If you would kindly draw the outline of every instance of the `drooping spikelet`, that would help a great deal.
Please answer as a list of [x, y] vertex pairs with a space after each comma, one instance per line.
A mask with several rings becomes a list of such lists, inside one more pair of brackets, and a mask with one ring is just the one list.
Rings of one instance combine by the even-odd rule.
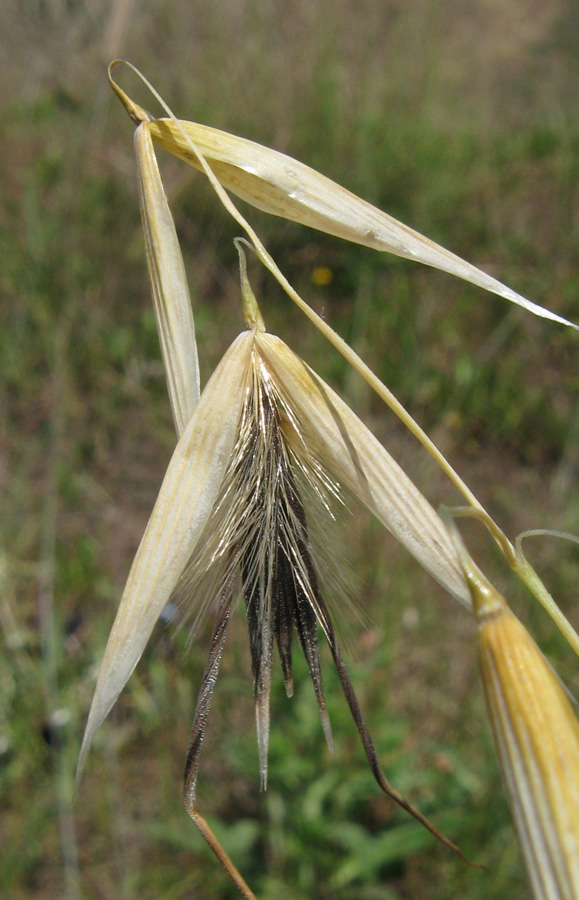
[[269, 699], [274, 641], [278, 647], [288, 697], [293, 693], [292, 662], [292, 634], [295, 628], [310, 670], [328, 744], [332, 746], [331, 731], [323, 690], [317, 635], [318, 622], [327, 634], [328, 628], [325, 609], [321, 601], [299, 480], [305, 482], [320, 504], [328, 509], [328, 494], [339, 495], [339, 490], [313, 454], [300, 453], [299, 424], [291, 407], [284, 405], [277, 386], [255, 345], [252, 353], [238, 435], [217, 501], [194, 553], [176, 589], [185, 613], [192, 607], [194, 628], [229, 583], [239, 574], [247, 614], [253, 675], [262, 787], [266, 786], [269, 725]]

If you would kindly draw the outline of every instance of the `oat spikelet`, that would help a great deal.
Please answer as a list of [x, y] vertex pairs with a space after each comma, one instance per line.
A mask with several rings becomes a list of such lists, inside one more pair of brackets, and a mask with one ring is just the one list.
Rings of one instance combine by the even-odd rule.
[[[332, 747], [331, 730], [323, 690], [317, 638], [317, 621], [327, 631], [326, 612], [318, 603], [319, 589], [311, 552], [305, 512], [298, 480], [305, 478], [312, 494], [328, 509], [328, 494], [339, 495], [339, 489], [312, 454], [297, 457], [290, 447], [287, 436], [292, 430], [297, 436], [298, 424], [291, 409], [285, 407], [265, 364], [255, 346], [251, 358], [249, 380], [237, 438], [219, 496], [198, 546], [177, 586], [176, 593], [185, 609], [193, 604], [194, 628], [239, 569], [249, 628], [262, 787], [266, 787], [270, 691], [273, 645], [277, 643], [288, 697], [293, 694], [292, 663], [292, 632], [295, 628], [310, 670], [327, 742]], [[293, 443], [300, 446], [299, 436]]]
[[478, 647], [481, 672], [494, 739], [505, 781], [519, 841], [534, 896], [538, 900], [577, 900], [579, 896], [579, 722], [568, 696], [534, 641], [503, 599], [486, 580], [473, 564], [466, 571], [473, 599], [473, 606], [478, 625]]
[[[391, 458], [356, 417], [348, 417], [331, 392], [282, 342], [255, 326], [237, 438], [213, 506], [176, 590], [196, 623], [212, 606], [215, 624], [193, 724], [185, 771], [185, 805], [191, 817], [203, 829], [195, 795], [201, 749], [237, 582], [246, 607], [253, 678], [261, 784], [266, 789], [273, 651], [277, 643], [288, 697], [292, 695], [292, 636], [295, 629], [310, 671], [327, 743], [332, 748], [331, 730], [323, 688], [318, 641], [318, 626], [327, 640], [347, 702], [355, 722], [371, 771], [380, 788], [454, 851], [461, 852], [446, 838], [386, 780], [352, 685], [330, 614], [321, 592], [309, 538], [309, 525], [301, 490], [300, 480], [327, 510], [330, 496], [339, 496], [340, 485], [331, 472], [343, 472], [352, 482], [349, 487], [364, 504], [380, 511], [391, 528], [430, 570], [436, 558], [439, 571], [446, 570], [452, 560], [444, 558], [439, 538], [446, 533], [438, 517]], [[328, 414], [320, 417], [299, 395], [317, 393]], [[299, 381], [294, 391], [283, 373], [292, 370]], [[286, 368], [277, 372], [275, 361], [284, 355]], [[338, 433], [328, 435], [328, 416]], [[448, 549], [452, 557], [453, 547], [447, 535]], [[245, 298], [252, 306], [254, 297]]]

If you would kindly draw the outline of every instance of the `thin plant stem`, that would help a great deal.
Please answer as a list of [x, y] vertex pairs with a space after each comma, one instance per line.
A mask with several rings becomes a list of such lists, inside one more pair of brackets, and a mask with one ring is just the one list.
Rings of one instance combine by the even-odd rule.
[[527, 536], [532, 536], [542, 534], [549, 534], [573, 540], [577, 540], [573, 536], [546, 530], [527, 531], [518, 537], [514, 545], [509, 541], [493, 520], [485, 511], [469, 507], [451, 508], [443, 507], [443, 519], [449, 516], [475, 518], [483, 523], [502, 551], [510, 568], [527, 587], [544, 608], [577, 655], [579, 656], [579, 636], [569, 621], [560, 609], [536, 572], [526, 558], [522, 550], [522, 539]]
[[[64, 316], [55, 332], [52, 366], [52, 409], [51, 413], [48, 458], [42, 515], [38, 586], [38, 610], [42, 657], [44, 702], [46, 721], [50, 723], [53, 715], [60, 705], [57, 657], [57, 639], [55, 619], [55, 567], [59, 498], [57, 477], [60, 461], [63, 455], [63, 439], [65, 424], [64, 399], [66, 387], [62, 360], [66, 358], [66, 348], [69, 330], [67, 321]], [[77, 841], [73, 814], [70, 807], [70, 780], [62, 749], [57, 741], [51, 744], [53, 775], [57, 798], [58, 819], [65, 888], [67, 900], [80, 900], [81, 896]]]

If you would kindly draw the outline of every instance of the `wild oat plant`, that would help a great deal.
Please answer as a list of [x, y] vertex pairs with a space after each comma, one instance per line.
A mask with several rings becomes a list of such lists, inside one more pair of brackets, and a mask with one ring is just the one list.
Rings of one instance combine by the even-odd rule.
[[[294, 633], [308, 663], [327, 744], [332, 748], [332, 733], [325, 699], [318, 643], [320, 634], [326, 639], [373, 775], [378, 787], [459, 855], [457, 848], [386, 779], [352, 685], [327, 601], [323, 595], [312, 529], [320, 515], [330, 515], [347, 493], [365, 506], [454, 598], [470, 610], [478, 623], [478, 652], [489, 717], [519, 841], [534, 897], [555, 900], [579, 899], [579, 727], [574, 705], [535, 643], [468, 554], [456, 529], [457, 516], [474, 516], [487, 527], [514, 572], [547, 609], [577, 653], [579, 640], [522, 554], [521, 539], [511, 543], [419, 426], [356, 354], [296, 293], [231, 199], [227, 190], [261, 209], [357, 243], [433, 266], [495, 293], [537, 315], [576, 328], [297, 161], [246, 140], [174, 117], [150, 85], [168, 118], [154, 119], [126, 95], [109, 74], [111, 85], [135, 123], [135, 149], [146, 250], [159, 337], [178, 441], [128, 578], [99, 673], [78, 764], [78, 782], [93, 738], [131, 675], [166, 604], [175, 597], [195, 630], [210, 615], [213, 630], [186, 759], [184, 800], [187, 811], [245, 899], [255, 896], [200, 812], [196, 791], [201, 749], [228, 625], [237, 597], [243, 597], [249, 633], [261, 785], [267, 787], [271, 671], [275, 644], [280, 657], [287, 695], [293, 694], [292, 647]], [[248, 239], [238, 239], [244, 331], [234, 341], [201, 392], [193, 316], [180, 248], [155, 158], [154, 143], [201, 170]], [[245, 251], [249, 247], [309, 319], [403, 421], [465, 497], [466, 507], [438, 514], [349, 406], [278, 337], [269, 334], [247, 277]]]

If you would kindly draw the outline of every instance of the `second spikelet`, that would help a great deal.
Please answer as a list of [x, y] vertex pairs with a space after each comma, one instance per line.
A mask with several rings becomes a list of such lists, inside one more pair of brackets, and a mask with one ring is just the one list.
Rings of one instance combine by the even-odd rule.
[[478, 647], [481, 672], [490, 721], [521, 849], [535, 898], [542, 900], [577, 900], [579, 896], [579, 721], [567, 694], [543, 655], [525, 628], [512, 612], [503, 598], [478, 571], [471, 570], [466, 572], [473, 599], [473, 606], [478, 625]]

